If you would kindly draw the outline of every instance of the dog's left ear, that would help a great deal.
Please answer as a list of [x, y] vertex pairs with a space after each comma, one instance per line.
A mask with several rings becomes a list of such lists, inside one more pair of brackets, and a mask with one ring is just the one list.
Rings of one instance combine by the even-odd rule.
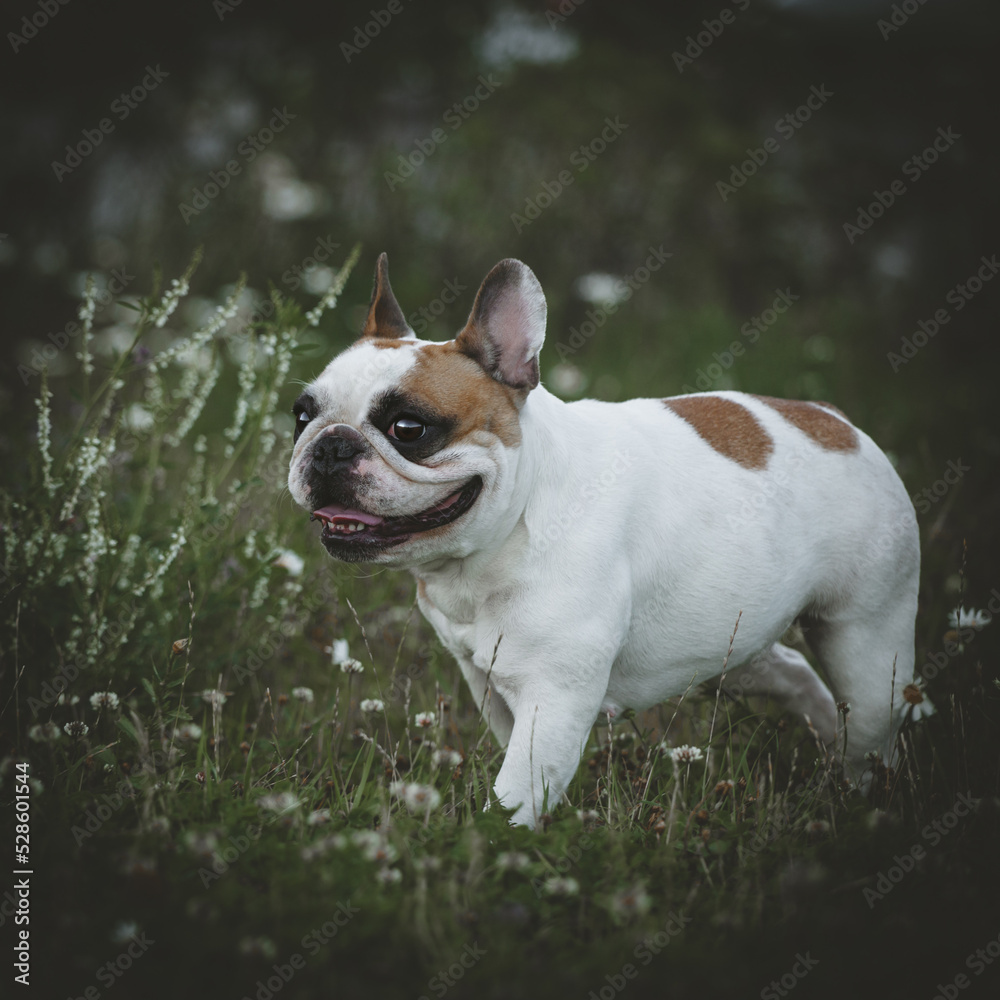
[[372, 296], [368, 314], [361, 336], [384, 338], [402, 338], [415, 336], [394, 296], [389, 282], [387, 253], [383, 252], [377, 259]]
[[459, 349], [479, 363], [488, 374], [512, 388], [530, 391], [539, 383], [538, 355], [544, 339], [547, 310], [545, 297], [539, 282], [529, 267], [515, 259], [505, 259], [496, 265], [485, 278], [478, 292], [468, 322], [455, 340]]

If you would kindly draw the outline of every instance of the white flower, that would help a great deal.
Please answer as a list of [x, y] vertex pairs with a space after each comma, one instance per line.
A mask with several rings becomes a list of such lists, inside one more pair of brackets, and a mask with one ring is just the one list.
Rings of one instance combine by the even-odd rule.
[[584, 390], [586, 379], [582, 371], [576, 366], [568, 362], [561, 362], [548, 371], [546, 381], [558, 396], [577, 396]]
[[128, 942], [139, 933], [139, 925], [134, 921], [120, 921], [112, 931], [110, 936], [113, 943], [117, 945], [121, 945]]
[[63, 693], [58, 696], [56, 703], [57, 705], [61, 706], [65, 705], [74, 706], [79, 703], [80, 699], [78, 695], [68, 695]]
[[428, 812], [438, 807], [442, 802], [441, 794], [433, 787], [416, 783], [394, 782], [390, 787], [390, 793], [401, 799], [411, 812]]
[[589, 809], [585, 810], [577, 810], [577, 818], [583, 823], [594, 822], [600, 819], [600, 813], [595, 810]]
[[61, 738], [62, 732], [57, 724], [53, 722], [49, 722], [42, 724], [37, 724], [30, 727], [27, 732], [28, 738], [35, 742], [46, 742], [55, 740]]
[[370, 861], [379, 861], [387, 863], [391, 863], [398, 858], [398, 852], [394, 846], [388, 843], [382, 835], [375, 831], [356, 831], [352, 836], [352, 841], [361, 851], [364, 857]]
[[194, 723], [188, 722], [179, 727], [174, 729], [174, 738], [182, 740], [199, 740], [202, 734], [202, 728], [198, 725]]
[[365, 699], [360, 702], [360, 708], [362, 712], [369, 713], [376, 713], [384, 711], [384, 702], [378, 699]]
[[575, 281], [575, 291], [582, 300], [592, 303], [614, 305], [621, 302], [627, 289], [624, 281], [611, 274], [599, 272], [593, 272], [582, 276]]
[[91, 695], [89, 700], [92, 708], [99, 711], [102, 707], [114, 710], [119, 704], [119, 699], [116, 693], [108, 691], [96, 692]]
[[381, 868], [376, 873], [375, 877], [377, 881], [384, 885], [396, 884], [402, 880], [402, 874], [398, 869], [388, 868]]
[[431, 712], [420, 712], [415, 715], [414, 720], [415, 724], [420, 727], [426, 728], [434, 724], [435, 720], [435, 715]]
[[910, 717], [914, 722], [934, 714], [936, 710], [925, 693], [923, 679], [919, 679], [903, 688], [902, 695], [906, 708], [910, 713]]
[[277, 558], [274, 561], [274, 565], [285, 569], [291, 576], [296, 577], [302, 574], [304, 566], [304, 562], [303, 558], [293, 551], [288, 549], [279, 549]]
[[579, 891], [579, 884], [577, 880], [571, 877], [551, 877], [544, 883], [543, 888], [546, 893], [550, 895], [576, 895]]
[[671, 758], [675, 765], [686, 764], [690, 764], [698, 760], [702, 760], [704, 756], [703, 751], [697, 747], [687, 745], [683, 745], [678, 747], [668, 748]]
[[621, 890], [613, 895], [611, 899], [611, 909], [621, 917], [641, 916], [649, 910], [652, 901], [641, 883], [633, 887]]
[[352, 658], [347, 658], [339, 663], [341, 671], [347, 674], [359, 674], [364, 671], [364, 667], [359, 660]]
[[436, 766], [454, 768], [461, 764], [463, 759], [462, 754], [449, 748], [434, 750], [432, 757], [432, 763]]
[[349, 659], [349, 644], [346, 638], [333, 639], [333, 644], [325, 649], [331, 654], [332, 661], [335, 665], [339, 665]]
[[219, 707], [227, 701], [227, 694], [216, 689], [207, 689], [200, 692], [200, 696], [205, 702], [214, 707]]
[[300, 807], [302, 803], [292, 792], [287, 792], [273, 793], [262, 796], [258, 801], [258, 807], [281, 814], [291, 811]]
[[314, 700], [314, 693], [312, 689], [308, 687], [296, 687], [292, 689], [292, 696], [303, 703], [312, 703]]
[[320, 809], [311, 811], [306, 820], [307, 825], [311, 826], [322, 825], [331, 821], [331, 814], [329, 809]]
[[961, 607], [956, 611], [949, 612], [949, 623], [952, 628], [959, 628], [972, 627], [979, 630], [991, 623], [992, 617], [989, 612], [984, 610], [968, 609]]
[[528, 867], [531, 861], [529, 856], [521, 852], [501, 852], [497, 857], [497, 865], [502, 870], [521, 871]]
[[75, 738], [81, 738], [89, 732], [89, 726], [85, 723], [81, 721], [72, 721], [64, 725], [64, 732], [69, 736]]

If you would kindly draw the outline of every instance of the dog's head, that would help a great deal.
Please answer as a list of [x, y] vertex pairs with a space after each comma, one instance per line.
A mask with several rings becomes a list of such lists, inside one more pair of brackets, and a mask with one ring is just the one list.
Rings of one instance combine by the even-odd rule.
[[529, 267], [513, 258], [499, 262], [482, 282], [466, 325], [452, 342], [435, 343], [417, 339], [391, 291], [385, 253], [378, 258], [370, 308], [360, 339], [332, 360], [294, 403], [295, 441], [288, 484], [294, 500], [323, 522], [321, 540], [332, 556], [341, 560], [411, 566], [434, 559], [466, 556], [491, 541], [499, 516], [509, 508], [521, 437], [520, 412], [528, 393], [539, 383], [538, 356], [544, 336], [547, 305], [539, 283]]

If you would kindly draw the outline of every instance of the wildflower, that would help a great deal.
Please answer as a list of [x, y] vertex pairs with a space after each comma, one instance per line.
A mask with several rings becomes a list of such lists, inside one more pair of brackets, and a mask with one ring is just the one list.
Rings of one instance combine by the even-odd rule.
[[325, 651], [330, 653], [332, 661], [335, 665], [339, 665], [349, 658], [349, 647], [348, 640], [344, 638], [334, 639], [332, 645], [325, 648]]
[[672, 748], [664, 747], [668, 750], [674, 765], [689, 764], [703, 759], [704, 755], [702, 750], [697, 747], [686, 745]]
[[116, 693], [108, 691], [96, 692], [91, 695], [89, 700], [92, 708], [99, 711], [102, 707], [112, 710], [118, 707], [119, 703], [119, 699]]
[[718, 781], [714, 789], [715, 793], [721, 798], [726, 796], [732, 792], [734, 787], [734, 782], [730, 779], [723, 779]]
[[241, 954], [250, 957], [261, 957], [269, 960], [275, 957], [277, 953], [277, 947], [271, 939], [263, 936], [247, 936], [240, 940], [238, 947]]
[[415, 715], [414, 720], [416, 725], [422, 728], [427, 728], [434, 724], [435, 720], [435, 716], [434, 713], [428, 712], [420, 712]]
[[79, 703], [80, 699], [77, 694], [69, 695], [62, 693], [57, 698], [56, 704], [60, 706], [68, 705], [69, 706], [74, 706]]
[[602, 304], [615, 305], [622, 301], [627, 290], [624, 282], [613, 275], [601, 272], [593, 272], [584, 275], [577, 279], [574, 287], [577, 295], [585, 301], [594, 304]]
[[195, 854], [207, 858], [211, 856], [218, 846], [218, 837], [212, 831], [199, 831], [191, 830], [184, 835], [184, 842], [186, 847]]
[[461, 764], [463, 760], [462, 754], [449, 748], [434, 750], [432, 757], [432, 763], [438, 767], [447, 767], [454, 768]]
[[364, 668], [362, 664], [359, 660], [352, 658], [347, 658], [339, 663], [341, 671], [347, 674], [359, 674], [363, 672]]
[[64, 732], [69, 736], [73, 738], [81, 738], [89, 732], [89, 726], [85, 723], [81, 721], [72, 721], [64, 725]]
[[644, 915], [650, 908], [651, 900], [641, 882], [632, 887], [621, 890], [613, 895], [611, 899], [611, 910], [619, 916], [625, 918]]
[[207, 689], [200, 692], [200, 698], [214, 708], [223, 706], [227, 699], [227, 693], [215, 689]]
[[398, 858], [398, 852], [395, 847], [387, 842], [383, 836], [374, 831], [367, 830], [355, 832], [352, 837], [352, 841], [361, 851], [366, 860], [391, 863]]
[[949, 612], [949, 623], [953, 629], [971, 627], [978, 630], [983, 628], [991, 623], [992, 617], [989, 612], [984, 610], [968, 609], [961, 607], [956, 611]]
[[572, 363], [562, 362], [553, 367], [548, 373], [547, 384], [551, 386], [554, 392], [560, 396], [576, 396], [582, 392], [586, 383], [586, 379], [582, 371]]
[[394, 782], [390, 787], [391, 794], [402, 799], [407, 808], [412, 812], [423, 811], [428, 812], [438, 807], [441, 802], [441, 795], [435, 788], [417, 783]]
[[296, 577], [301, 575], [304, 568], [304, 562], [303, 558], [293, 551], [288, 549], [279, 549], [278, 555], [273, 564], [286, 570], [291, 576]]
[[579, 891], [579, 884], [577, 880], [571, 877], [551, 877], [544, 883], [543, 888], [547, 895], [576, 895]]
[[258, 801], [258, 807], [281, 814], [289, 812], [300, 807], [302, 803], [292, 792], [272, 793], [262, 796]]
[[308, 687], [297, 687], [292, 689], [292, 696], [302, 703], [312, 703], [314, 700], [314, 693], [312, 689]]
[[524, 853], [515, 851], [511, 852], [504, 851], [497, 855], [497, 865], [501, 870], [510, 871], [521, 871], [528, 867], [531, 861], [530, 857]]
[[196, 724], [190, 722], [174, 729], [174, 738], [187, 741], [188, 740], [194, 741], [200, 739], [202, 732], [202, 728]]
[[312, 826], [322, 825], [331, 821], [331, 814], [329, 809], [320, 809], [311, 811], [306, 820], [307, 825]]
[[905, 704], [909, 707], [912, 721], [917, 721], [921, 718], [934, 714], [936, 710], [924, 691], [924, 679], [919, 679], [904, 687], [902, 693]]
[[365, 699], [360, 702], [360, 708], [363, 713], [376, 713], [384, 711], [384, 702], [378, 699]]
[[53, 722], [48, 722], [43, 724], [37, 724], [30, 727], [27, 732], [28, 738], [35, 742], [50, 742], [61, 738], [62, 732], [57, 724]]
[[390, 885], [399, 883], [402, 879], [402, 874], [398, 869], [388, 868], [381, 868], [376, 872], [375, 879], [383, 885]]
[[595, 810], [589, 809], [577, 810], [577, 816], [580, 821], [584, 823], [589, 823], [594, 822], [600, 819], [600, 813]]

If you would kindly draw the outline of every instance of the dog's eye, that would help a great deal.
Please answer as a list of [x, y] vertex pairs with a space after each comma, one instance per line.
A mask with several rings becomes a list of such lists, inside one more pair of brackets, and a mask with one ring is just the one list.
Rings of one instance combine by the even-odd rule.
[[426, 431], [426, 425], [418, 419], [411, 417], [399, 417], [389, 428], [387, 435], [403, 443], [413, 443], [423, 437]]
[[294, 434], [294, 439], [296, 442], [306, 426], [312, 419], [309, 413], [305, 409], [297, 410], [295, 419]]

